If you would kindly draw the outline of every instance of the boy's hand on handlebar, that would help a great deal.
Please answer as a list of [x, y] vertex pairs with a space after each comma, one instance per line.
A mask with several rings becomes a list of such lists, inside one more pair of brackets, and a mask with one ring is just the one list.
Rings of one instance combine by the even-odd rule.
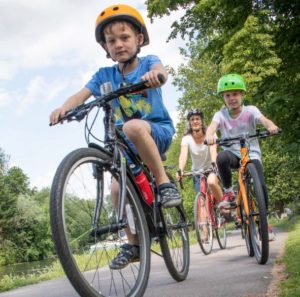
[[[64, 116], [67, 111], [68, 110], [66, 110], [62, 107], [55, 109], [50, 115], [50, 123], [53, 125], [59, 122], [59, 119]], [[62, 121], [61, 123], [63, 123]]]
[[270, 125], [267, 129], [270, 134], [274, 134], [278, 133], [280, 129], [279, 130], [279, 126], [278, 128], [275, 124], [271, 124], [273, 125]]
[[[146, 85], [151, 88], [155, 88], [161, 86], [164, 81], [162, 83], [160, 79], [163, 75], [159, 72], [159, 70], [152, 69], [144, 74], [141, 78], [141, 80], [146, 81], [147, 81], [147, 83]], [[164, 79], [165, 81], [165, 79], [163, 76]]]
[[206, 135], [204, 143], [208, 145], [212, 145], [216, 143], [217, 137], [215, 135], [211, 136]]

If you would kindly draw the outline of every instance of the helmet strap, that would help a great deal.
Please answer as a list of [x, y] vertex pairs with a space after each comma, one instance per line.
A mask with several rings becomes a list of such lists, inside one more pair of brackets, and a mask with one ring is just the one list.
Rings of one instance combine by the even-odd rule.
[[134, 55], [124, 62], [122, 63], [123, 65], [121, 69], [120, 69], [121, 71], [122, 79], [125, 80], [125, 70], [127, 66], [132, 64], [135, 60], [136, 59], [138, 54], [140, 51], [140, 46], [138, 46], [136, 51]]

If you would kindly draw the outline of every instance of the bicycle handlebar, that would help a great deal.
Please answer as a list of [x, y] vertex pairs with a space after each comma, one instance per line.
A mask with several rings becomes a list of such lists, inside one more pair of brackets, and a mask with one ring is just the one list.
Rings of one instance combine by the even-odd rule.
[[[231, 145], [234, 144], [230, 142], [236, 141], [240, 141], [249, 139], [254, 138], [265, 138], [271, 136], [279, 135], [282, 131], [283, 130], [279, 129], [278, 132], [272, 134], [268, 131], [260, 131], [258, 128], [256, 132], [256, 133], [252, 135], [250, 135], [246, 134], [235, 137], [221, 138], [216, 140], [216, 144], [218, 144], [221, 146]], [[205, 139], [204, 144], [209, 145]]]
[[194, 176], [205, 175], [203, 174], [210, 173], [212, 171], [210, 167], [209, 169], [194, 171], [183, 172], [181, 175], [182, 177], [185, 176], [189, 177]]
[[[88, 103], [80, 105], [66, 112], [65, 116], [60, 117], [58, 122], [54, 124], [50, 123], [49, 125], [52, 126], [57, 124], [65, 120], [70, 121], [76, 120], [80, 121], [86, 116], [89, 111], [96, 106], [102, 107], [112, 100], [121, 96], [133, 93], [144, 90], [150, 87], [147, 86], [148, 81], [142, 81], [137, 83], [121, 87], [119, 89], [110, 92]], [[165, 83], [165, 79], [163, 75], [159, 73], [157, 77], [161, 84]]]
[[208, 174], [212, 172], [212, 168], [206, 168], [208, 169], [203, 169], [196, 171], [191, 171], [183, 172], [180, 170], [181, 169], [177, 170], [177, 174], [178, 173], [180, 178], [179, 181], [179, 182], [181, 189], [184, 189], [183, 183], [182, 181], [183, 177], [187, 177], [200, 176]]

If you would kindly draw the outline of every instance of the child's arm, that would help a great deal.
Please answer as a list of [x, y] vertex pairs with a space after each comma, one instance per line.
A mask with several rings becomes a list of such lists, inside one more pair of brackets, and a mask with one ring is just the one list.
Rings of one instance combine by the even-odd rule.
[[216, 163], [217, 153], [217, 146], [215, 143], [214, 145], [210, 145], [209, 147], [211, 160], [212, 163]]
[[50, 116], [50, 123], [52, 124], [56, 124], [59, 120], [59, 118], [63, 116], [66, 112], [85, 102], [92, 94], [90, 90], [85, 87], [67, 99], [63, 105], [52, 112]]
[[141, 78], [142, 80], [146, 80], [149, 81], [148, 86], [152, 88], [157, 87], [158, 87], [162, 84], [161, 83], [158, 78], [158, 74], [162, 74], [164, 77], [164, 82], [166, 82], [168, 77], [168, 74], [166, 70], [162, 64], [156, 64], [152, 66], [151, 70], [145, 73]]
[[208, 144], [211, 144], [209, 145], [216, 143], [217, 135], [216, 137], [216, 132], [218, 127], [218, 123], [217, 123], [213, 121], [212, 121], [208, 128], [207, 128], [205, 140], [206, 140]]
[[271, 134], [276, 133], [278, 132], [279, 128], [270, 120], [263, 115], [259, 118], [259, 119], [261, 123]]
[[[178, 169], [182, 172], [183, 172], [188, 158], [188, 147], [187, 145], [183, 145], [182, 144], [180, 153], [179, 158], [179, 164]], [[178, 173], [176, 173], [177, 180], [180, 180], [180, 177]]]

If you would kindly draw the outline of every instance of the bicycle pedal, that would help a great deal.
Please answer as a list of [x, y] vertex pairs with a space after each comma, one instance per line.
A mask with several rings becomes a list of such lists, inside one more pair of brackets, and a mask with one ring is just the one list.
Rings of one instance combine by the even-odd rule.
[[237, 205], [235, 201], [234, 202], [230, 202], [230, 207], [227, 209], [236, 209], [237, 207]]

